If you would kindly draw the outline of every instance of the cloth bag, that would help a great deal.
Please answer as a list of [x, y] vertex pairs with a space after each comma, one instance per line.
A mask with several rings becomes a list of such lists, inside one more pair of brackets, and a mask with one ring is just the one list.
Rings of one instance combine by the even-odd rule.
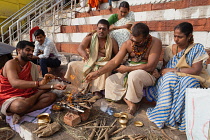
[[186, 111], [186, 131], [187, 139], [190, 140], [210, 140], [209, 134], [210, 116], [210, 88], [206, 89], [200, 88], [187, 88], [186, 91], [186, 101], [185, 105]]

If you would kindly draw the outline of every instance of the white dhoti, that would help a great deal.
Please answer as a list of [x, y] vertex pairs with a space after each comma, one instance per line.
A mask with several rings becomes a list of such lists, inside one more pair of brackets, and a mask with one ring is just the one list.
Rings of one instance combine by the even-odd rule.
[[151, 75], [147, 72], [143, 70], [134, 70], [136, 71], [131, 71], [128, 75], [127, 84], [128, 85], [124, 86], [124, 78], [126, 74], [117, 73], [110, 76], [106, 79], [105, 88], [105, 98], [107, 98], [116, 101], [120, 100], [124, 95], [126, 99], [134, 103], [136, 103], [140, 102], [143, 96], [143, 88], [149, 86], [151, 86], [155, 84], [155, 77]]
[[[64, 77], [65, 78], [69, 81], [75, 86], [81, 88], [82, 88], [82, 85], [81, 85], [84, 81], [83, 68], [85, 63], [82, 61], [73, 61], [68, 64], [68, 68], [66, 73]], [[110, 74], [111, 73], [107, 73], [102, 75], [96, 79], [92, 81], [91, 82], [89, 86], [90, 86], [90, 92], [100, 91], [105, 89], [105, 80]]]

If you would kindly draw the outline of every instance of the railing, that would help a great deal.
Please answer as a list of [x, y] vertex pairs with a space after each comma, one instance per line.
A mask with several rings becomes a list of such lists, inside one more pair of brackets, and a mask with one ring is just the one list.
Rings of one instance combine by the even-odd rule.
[[[19, 41], [25, 39], [27, 39], [29, 31], [29, 30], [35, 26], [44, 27], [44, 26], [53, 27], [53, 31], [51, 31], [52, 35], [55, 32], [57, 25], [59, 26], [66, 23], [60, 23], [60, 19], [65, 15], [67, 16], [64, 16], [68, 19], [74, 18], [76, 9], [76, 0], [71, 0], [67, 3], [64, 4], [65, 0], [54, 0], [35, 0], [33, 1], [27, 5], [27, 8], [23, 8], [18, 12], [13, 15], [13, 17], [2, 23], [1, 32], [2, 42], [9, 43], [11, 46], [14, 41]], [[69, 7], [69, 10], [62, 10], [66, 8]], [[71, 16], [68, 17], [69, 13]], [[25, 36], [24, 38], [24, 34], [26, 34]]]
[[1, 28], [1, 41], [4, 42], [9, 38], [5, 39], [5, 36], [8, 36], [9, 32], [8, 29], [10, 25], [17, 21], [17, 19], [18, 19], [24, 15], [29, 11], [34, 8], [35, 8], [42, 3], [42, 0], [34, 0], [32, 1], [18, 11], [11, 16], [5, 20], [0, 24]]

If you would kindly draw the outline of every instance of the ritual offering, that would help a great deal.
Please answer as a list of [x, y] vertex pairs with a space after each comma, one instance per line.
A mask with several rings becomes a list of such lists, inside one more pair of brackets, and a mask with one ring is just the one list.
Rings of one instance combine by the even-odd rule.
[[58, 111], [62, 110], [62, 107], [60, 105], [54, 104], [53, 106], [52, 104], [52, 108], [54, 111]]
[[85, 94], [77, 93], [78, 94], [67, 93], [61, 100], [55, 103], [52, 107], [53, 110], [58, 111], [63, 109], [67, 109], [68, 111], [65, 115], [64, 117], [64, 121], [67, 125], [74, 126], [81, 122], [81, 121], [85, 121], [89, 118], [90, 112], [91, 107], [92, 109], [92, 103], [88, 101], [94, 96], [90, 93], [89, 94]]

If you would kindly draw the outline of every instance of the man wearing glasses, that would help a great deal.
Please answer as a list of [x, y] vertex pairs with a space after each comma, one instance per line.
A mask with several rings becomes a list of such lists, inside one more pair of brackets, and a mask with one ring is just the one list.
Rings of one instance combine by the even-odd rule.
[[[111, 71], [115, 68], [118, 73], [114, 74], [110, 76], [106, 79], [105, 90], [105, 97], [112, 100], [117, 101], [123, 98], [126, 103], [127, 103], [128, 107], [129, 113], [133, 115], [135, 114], [139, 107], [139, 103], [143, 96], [143, 88], [145, 87], [154, 85], [156, 78], [152, 74], [156, 67], [157, 66], [162, 49], [162, 45], [161, 41], [157, 38], [153, 37], [149, 34], [149, 27], [143, 23], [138, 23], [133, 26], [132, 30], [132, 34], [129, 40], [124, 43], [121, 48], [117, 55], [111, 60], [102, 68], [95, 72], [89, 73], [86, 77], [86, 81], [90, 82], [98, 77], [103, 74]], [[121, 65], [120, 65], [123, 60], [123, 59], [128, 53], [128, 60], [126, 65]], [[120, 66], [116, 69], [119, 64]]]
[[[66, 73], [64, 77], [69, 81], [71, 81], [72, 84], [82, 88], [86, 87], [88, 86], [80, 87], [84, 85], [85, 84], [80, 84], [84, 82], [84, 77], [89, 73], [93, 71], [97, 71], [97, 70], [105, 65], [112, 57], [112, 56], [116, 55], [119, 49], [117, 42], [109, 36], [109, 26], [110, 26], [108, 21], [104, 19], [101, 19], [97, 24], [97, 32], [92, 35], [89, 35], [85, 37], [81, 43], [78, 48], [78, 52], [79, 54], [83, 59], [83, 61], [77, 61], [71, 62], [68, 64], [68, 68]], [[108, 72], [101, 75], [96, 79], [92, 81], [89, 85], [90, 85], [90, 91], [97, 95], [101, 97], [100, 93], [105, 87], [105, 80], [110, 74], [110, 72]], [[84, 93], [88, 91], [88, 87], [82, 92]]]

